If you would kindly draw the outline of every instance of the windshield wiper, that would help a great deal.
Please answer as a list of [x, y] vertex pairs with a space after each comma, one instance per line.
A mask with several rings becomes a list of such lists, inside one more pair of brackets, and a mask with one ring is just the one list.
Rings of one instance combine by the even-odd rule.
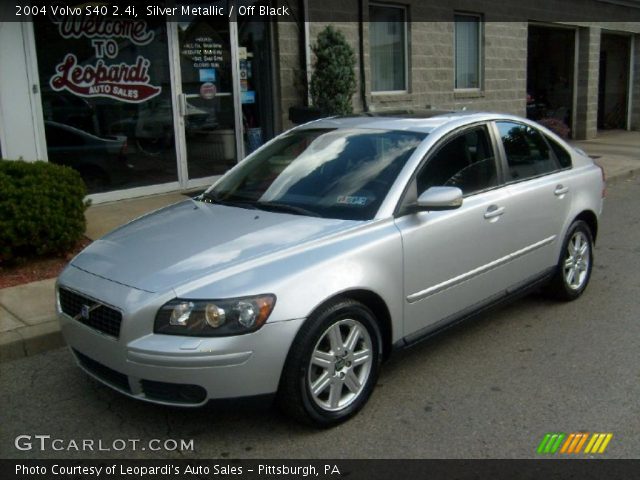
[[282, 212], [315, 217], [319, 217], [321, 216], [317, 213], [304, 208], [292, 205], [280, 203], [272, 202], [255, 202], [254, 205], [257, 208], [272, 211]]
[[315, 217], [319, 217], [321, 216], [317, 213], [304, 208], [292, 205], [274, 202], [265, 202], [245, 200], [236, 201], [218, 198], [218, 196], [211, 192], [206, 192], [195, 198], [203, 201], [228, 206], [233, 206], [243, 208], [282, 212]]
[[216, 195], [211, 192], [205, 192], [194, 199], [203, 201], [207, 203], [213, 203], [221, 205], [228, 206], [243, 208], [252, 209], [256, 209], [257, 207], [254, 202], [248, 201], [242, 201], [224, 200], [220, 198]]
[[206, 191], [202, 193], [193, 197], [193, 200], [200, 201], [204, 201], [202, 202], [209, 201], [216, 202], [218, 199], [213, 193]]

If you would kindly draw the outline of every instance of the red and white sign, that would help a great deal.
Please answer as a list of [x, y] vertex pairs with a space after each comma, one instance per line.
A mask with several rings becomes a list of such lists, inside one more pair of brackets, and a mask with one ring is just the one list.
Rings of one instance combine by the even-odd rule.
[[59, 33], [63, 38], [68, 39], [72, 38], [77, 39], [84, 37], [90, 39], [94, 38], [127, 39], [137, 45], [145, 45], [151, 42], [154, 37], [154, 32], [147, 29], [147, 21], [140, 20], [107, 18], [96, 16], [82, 16], [69, 15], [55, 19], [54, 22], [58, 24]]
[[212, 99], [216, 96], [217, 90], [216, 85], [210, 82], [206, 82], [201, 85], [200, 90], [200, 95], [203, 99], [207, 100], [211, 100]]
[[108, 65], [102, 60], [98, 60], [95, 65], [79, 65], [76, 56], [72, 54], [67, 54], [62, 62], [56, 68], [57, 74], [50, 79], [50, 87], [56, 91], [66, 90], [76, 95], [87, 97], [106, 97], [130, 103], [140, 103], [156, 96], [161, 92], [161, 87], [150, 85], [150, 79], [148, 72], [150, 61], [139, 55], [134, 65], [124, 63]]
[[105, 97], [130, 103], [141, 103], [158, 95], [162, 89], [158, 86], [151, 85], [149, 76], [150, 60], [139, 55], [134, 64], [124, 63], [107, 64], [103, 58], [115, 59], [120, 51], [116, 39], [125, 39], [138, 46], [146, 45], [153, 40], [155, 33], [149, 29], [145, 21], [125, 19], [107, 19], [100, 17], [87, 17], [70, 15], [56, 19], [60, 35], [66, 39], [75, 39], [86, 38], [91, 40], [95, 55], [95, 64], [80, 64], [75, 54], [67, 53], [61, 63], [56, 66], [56, 73], [49, 80], [51, 88], [55, 91], [65, 90], [82, 97]]

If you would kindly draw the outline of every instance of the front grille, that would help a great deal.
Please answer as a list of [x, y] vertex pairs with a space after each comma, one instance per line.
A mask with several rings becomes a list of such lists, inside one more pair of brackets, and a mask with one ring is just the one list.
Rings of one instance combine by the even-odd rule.
[[82, 366], [97, 377], [107, 383], [113, 386], [130, 393], [131, 391], [127, 376], [104, 365], [90, 358], [74, 349], [73, 351]]
[[195, 404], [202, 403], [206, 397], [206, 390], [202, 387], [197, 385], [179, 384], [146, 380], [142, 379], [140, 384], [145, 395], [150, 399], [174, 403]]
[[79, 294], [64, 288], [60, 288], [59, 293], [60, 307], [63, 312], [78, 321], [86, 325], [116, 338], [119, 337], [122, 315], [119, 311]]

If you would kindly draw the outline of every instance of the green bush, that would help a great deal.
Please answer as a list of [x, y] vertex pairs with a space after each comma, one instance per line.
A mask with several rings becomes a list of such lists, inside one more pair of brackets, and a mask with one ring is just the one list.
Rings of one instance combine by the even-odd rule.
[[354, 52], [342, 33], [329, 26], [318, 34], [317, 44], [311, 46], [316, 59], [310, 82], [310, 89], [313, 105], [319, 108], [323, 114], [334, 115], [346, 115], [353, 112], [351, 99], [356, 90], [355, 57]]
[[64, 254], [75, 246], [85, 231], [85, 221], [84, 212], [88, 204], [84, 200], [86, 193], [86, 187], [79, 174], [73, 169], [45, 162], [31, 162], [7, 160], [0, 160], [0, 262], [9, 262], [36, 255]]

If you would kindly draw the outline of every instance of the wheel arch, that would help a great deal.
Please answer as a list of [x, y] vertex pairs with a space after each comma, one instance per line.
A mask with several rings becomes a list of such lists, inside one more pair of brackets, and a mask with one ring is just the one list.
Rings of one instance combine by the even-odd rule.
[[584, 210], [575, 217], [574, 221], [581, 220], [588, 224], [591, 233], [593, 241], [595, 245], [598, 232], [598, 220], [597, 216], [593, 211], [589, 210]]
[[364, 289], [351, 289], [336, 294], [326, 299], [314, 308], [309, 317], [313, 316], [314, 313], [320, 310], [330, 303], [340, 300], [350, 299], [360, 302], [371, 310], [379, 325], [382, 339], [382, 351], [383, 359], [386, 359], [390, 355], [392, 348], [393, 328], [391, 314], [389, 309], [383, 298], [372, 290]]

